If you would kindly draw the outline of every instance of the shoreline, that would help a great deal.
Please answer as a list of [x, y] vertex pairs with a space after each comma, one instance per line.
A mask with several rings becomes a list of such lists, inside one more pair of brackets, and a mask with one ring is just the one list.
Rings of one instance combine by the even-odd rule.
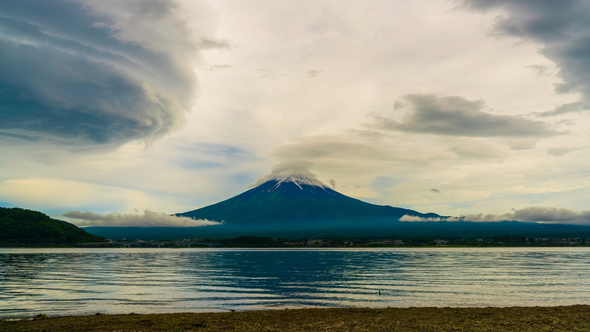
[[72, 316], [54, 317], [40, 316], [32, 320], [26, 319], [15, 321], [0, 319], [0, 331], [188, 331], [379, 331], [590, 331], [590, 305], [574, 305], [572, 306], [537, 307], [486, 307], [480, 308], [446, 307], [374, 308], [318, 308], [271, 310], [225, 312], [141, 314]]
[[0, 249], [292, 249], [296, 250], [301, 249], [402, 249], [406, 248], [411, 249], [417, 249], [422, 248], [426, 249], [463, 248], [545, 248], [590, 248], [590, 245], [563, 245], [559, 246], [535, 245], [509, 246], [511, 245], [499, 246], [489, 246], [447, 245], [442, 245], [428, 246], [384, 246], [366, 247], [352, 246], [330, 247], [318, 247], [314, 246], [300, 247], [263, 247], [217, 246], [211, 247], [205, 246], [183, 247], [180, 246], [176, 247], [171, 246], [161, 247], [137, 246], [128, 247], [120, 246], [11, 246], [0, 246]]

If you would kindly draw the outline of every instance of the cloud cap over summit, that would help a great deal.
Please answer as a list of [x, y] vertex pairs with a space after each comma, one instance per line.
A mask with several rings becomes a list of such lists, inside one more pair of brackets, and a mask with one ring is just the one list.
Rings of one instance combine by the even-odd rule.
[[305, 161], [289, 161], [287, 162], [279, 163], [273, 167], [270, 174], [262, 175], [253, 183], [248, 185], [248, 187], [255, 187], [272, 180], [281, 181], [287, 181], [300, 180], [315, 186], [326, 187], [326, 185], [316, 178], [318, 177], [309, 170], [314, 166], [312, 163]]

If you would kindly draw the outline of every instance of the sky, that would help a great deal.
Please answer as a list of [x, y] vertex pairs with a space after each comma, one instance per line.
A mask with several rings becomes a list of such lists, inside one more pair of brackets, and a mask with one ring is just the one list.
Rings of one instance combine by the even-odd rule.
[[413, 0], [407, 1], [315, 0], [311, 1], [231, 0], [4, 0], [0, 2], [0, 206], [29, 208], [88, 225], [91, 219], [97, 224], [174, 224], [167, 214], [190, 211], [237, 195], [284, 165], [295, 165], [341, 193], [369, 202], [452, 216], [469, 215], [478, 220], [495, 220], [504, 215], [520, 220], [590, 224], [590, 131], [590, 3], [582, 0]]

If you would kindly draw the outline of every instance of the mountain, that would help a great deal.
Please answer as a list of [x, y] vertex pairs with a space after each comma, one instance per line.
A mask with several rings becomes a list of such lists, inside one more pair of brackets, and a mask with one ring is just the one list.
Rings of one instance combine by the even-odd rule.
[[260, 226], [267, 224], [275, 225], [286, 222], [294, 222], [345, 221], [358, 221], [378, 219], [387, 219], [391, 221], [397, 221], [405, 215], [428, 218], [439, 218], [439, 215], [432, 213], [423, 214], [412, 210], [388, 206], [375, 205], [341, 194], [312, 178], [290, 176], [285, 178], [269, 180], [241, 194], [221, 202], [192, 211], [176, 214], [181, 216], [219, 221], [223, 221], [227, 224], [239, 226], [256, 225]]
[[[230, 238], [246, 235], [278, 237], [284, 237], [294, 239], [306, 237], [316, 238], [342, 236], [347, 237], [374, 237], [396, 239], [411, 239], [417, 237], [432, 239], [490, 238], [496, 236], [553, 237], [590, 237], [590, 226], [528, 223], [511, 221], [497, 222], [486, 222], [450, 221], [434, 213], [420, 213], [414, 210], [370, 204], [341, 194], [324, 185], [313, 177], [298, 175], [281, 176], [268, 179], [264, 178], [259, 185], [241, 194], [221, 202], [195, 210], [175, 215], [225, 222], [224, 224], [198, 227], [89, 227], [85, 229], [91, 233], [115, 239], [130, 238], [141, 239]], [[398, 220], [405, 215], [431, 219], [425, 222], [403, 222]]]
[[91, 234], [67, 222], [50, 218], [50, 217], [40, 212], [18, 208], [6, 208], [0, 207], [0, 244], [9, 245], [36, 244], [73, 244], [81, 242], [103, 242], [105, 238]]
[[[280, 237], [295, 239], [306, 237], [316, 238], [342, 236], [347, 237], [374, 237], [396, 239], [411, 239], [417, 237], [432, 239], [490, 238], [496, 236], [551, 237], [589, 237], [590, 233], [590, 226], [514, 222], [516, 221], [490, 222], [446, 221], [446, 217], [442, 217], [434, 213], [421, 213], [407, 209], [370, 204], [341, 194], [327, 187], [313, 178], [298, 176], [289, 176], [263, 181], [260, 185], [230, 199], [206, 207], [175, 215], [207, 220], [224, 221], [222, 225], [195, 227], [87, 227], [87, 231], [114, 239], [130, 238], [139, 239], [230, 238], [246, 235]], [[403, 222], [398, 220], [405, 215], [431, 219], [425, 222]]]

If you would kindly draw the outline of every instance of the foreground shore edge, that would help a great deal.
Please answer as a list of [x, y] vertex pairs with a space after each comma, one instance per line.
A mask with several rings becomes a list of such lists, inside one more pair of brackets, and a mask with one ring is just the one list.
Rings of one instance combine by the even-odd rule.
[[590, 331], [590, 306], [586, 305], [552, 307], [458, 308], [386, 308], [380, 309], [358, 308], [318, 308], [212, 313], [137, 314], [119, 315], [102, 315], [59, 317], [39, 317], [33, 320], [8, 321], [0, 319], [0, 331], [198, 331], [202, 332], [209, 331]]

